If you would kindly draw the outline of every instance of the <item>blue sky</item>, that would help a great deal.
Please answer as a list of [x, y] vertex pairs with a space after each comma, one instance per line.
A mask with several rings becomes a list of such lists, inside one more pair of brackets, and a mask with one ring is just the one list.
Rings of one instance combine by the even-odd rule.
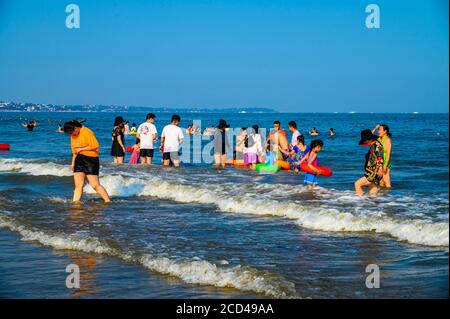
[[[190, 1], [76, 0], [68, 1], [56, 0], [38, 1], [16, 0], [0, 0], [0, 100], [6, 100], [61, 104], [101, 104], [180, 107], [269, 107], [284, 112], [448, 112], [448, 50], [448, 0], [403, 1], [398, 0], [378, 1], [327, 1], [323, 0], [307, 1]], [[65, 26], [65, 6], [70, 3], [78, 3], [81, 13], [81, 28], [69, 30]], [[381, 29], [367, 29], [365, 25], [365, 6], [370, 3], [378, 3], [381, 13]]]

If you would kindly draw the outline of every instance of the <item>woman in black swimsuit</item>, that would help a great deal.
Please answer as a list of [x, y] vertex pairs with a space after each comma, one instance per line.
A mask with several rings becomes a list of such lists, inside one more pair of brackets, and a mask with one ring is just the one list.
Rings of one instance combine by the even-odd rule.
[[114, 163], [121, 164], [124, 162], [124, 157], [126, 149], [125, 150], [124, 141], [124, 120], [121, 116], [117, 116], [115, 120], [111, 138], [112, 140], [111, 155], [114, 159]]

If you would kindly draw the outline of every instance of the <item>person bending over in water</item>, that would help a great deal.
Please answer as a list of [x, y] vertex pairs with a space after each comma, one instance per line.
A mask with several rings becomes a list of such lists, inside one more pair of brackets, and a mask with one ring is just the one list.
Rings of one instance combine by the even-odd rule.
[[321, 174], [321, 170], [316, 168], [318, 164], [318, 159], [317, 154], [321, 151], [324, 144], [322, 140], [318, 139], [319, 140], [313, 140], [310, 145], [310, 151], [303, 157], [299, 163], [299, 166], [303, 162], [308, 163], [308, 167], [317, 174], [309, 173], [307, 172], [305, 175], [304, 184], [306, 185], [308, 190], [311, 190], [318, 184], [317, 175]]
[[64, 131], [64, 130], [61, 124], [58, 124], [58, 127], [56, 132], [59, 133], [63, 133]]
[[391, 161], [392, 143], [391, 138], [392, 134], [390, 133], [389, 126], [385, 124], [381, 124], [376, 126], [372, 131], [373, 134], [378, 129], [379, 140], [383, 147], [384, 152], [383, 153], [383, 162], [384, 160], [383, 169], [383, 178], [380, 183], [381, 187], [391, 188], [391, 181], [390, 177], [391, 165]]
[[362, 177], [354, 183], [356, 195], [363, 195], [365, 190], [361, 187], [368, 186], [370, 196], [371, 195], [376, 195], [378, 192], [378, 187], [383, 176], [383, 148], [382, 144], [378, 141], [378, 137], [372, 133], [370, 129], [366, 129], [361, 132], [361, 139], [358, 145], [370, 146], [368, 153], [366, 155], [364, 168], [365, 172], [364, 176]]
[[299, 135], [301, 136], [297, 136], [297, 142], [290, 153], [291, 157], [287, 160], [291, 165], [291, 169], [297, 172], [301, 169], [300, 166], [300, 162], [303, 157], [309, 152], [310, 148], [306, 145], [305, 144], [304, 135]]
[[86, 177], [91, 187], [102, 197], [105, 203], [111, 202], [106, 189], [99, 183], [99, 158], [98, 154], [99, 148], [99, 144], [93, 132], [89, 128], [82, 126], [78, 121], [69, 121], [64, 124], [64, 133], [71, 135], [71, 147], [73, 155], [72, 159], [71, 168], [74, 174], [74, 182], [75, 186], [73, 198], [73, 202], [79, 202], [81, 198]]

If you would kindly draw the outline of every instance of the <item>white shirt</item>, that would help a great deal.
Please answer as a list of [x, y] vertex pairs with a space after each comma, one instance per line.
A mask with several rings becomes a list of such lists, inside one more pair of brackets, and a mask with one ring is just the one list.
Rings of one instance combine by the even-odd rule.
[[153, 140], [153, 134], [157, 134], [157, 130], [154, 124], [147, 122], [143, 122], [145, 123], [140, 124], [136, 132], [140, 134], [140, 148], [143, 149], [154, 149]]
[[184, 137], [182, 130], [178, 126], [171, 124], [164, 126], [161, 136], [165, 138], [164, 143], [164, 152], [178, 152], [180, 146], [180, 142]]
[[254, 142], [254, 144], [248, 147], [245, 147], [244, 145], [244, 153], [253, 153], [258, 154], [262, 153], [262, 142], [260, 134], [251, 134], [249, 137], [249, 138], [253, 138]]
[[298, 130], [295, 130], [293, 133], [291, 140], [291, 143], [294, 147], [297, 143], [297, 137], [302, 135], [301, 134]]

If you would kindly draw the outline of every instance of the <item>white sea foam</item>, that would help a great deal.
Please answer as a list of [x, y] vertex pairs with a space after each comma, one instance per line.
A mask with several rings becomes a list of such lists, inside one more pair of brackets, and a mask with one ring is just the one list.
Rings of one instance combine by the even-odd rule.
[[144, 254], [140, 256], [114, 248], [96, 238], [76, 235], [50, 234], [36, 228], [19, 224], [11, 217], [0, 214], [0, 227], [19, 233], [24, 241], [33, 241], [60, 250], [72, 250], [107, 255], [119, 258], [128, 262], [133, 262], [141, 264], [146, 268], [153, 272], [176, 277], [187, 283], [220, 287], [227, 287], [249, 292], [257, 293], [276, 298], [292, 298], [297, 297], [294, 284], [275, 274], [262, 272], [252, 268], [239, 266], [231, 267], [218, 266], [205, 260], [178, 260]]
[[4, 159], [0, 158], [0, 172], [18, 172], [36, 176], [46, 176], [44, 175], [53, 176], [71, 176], [72, 174], [69, 167], [49, 162], [50, 163], [37, 163], [22, 159]]
[[[164, 181], [156, 177], [149, 177], [145, 180], [136, 178], [110, 175], [102, 178], [102, 183], [111, 195], [122, 196], [149, 196], [184, 203], [196, 203], [214, 205], [221, 211], [232, 213], [284, 217], [295, 220], [298, 225], [305, 228], [323, 231], [342, 232], [372, 232], [388, 234], [402, 241], [406, 241], [410, 243], [431, 246], [449, 246], [449, 226], [447, 222], [435, 222], [413, 218], [394, 218], [386, 215], [381, 212], [371, 212], [362, 210], [357, 213], [351, 213], [328, 207], [308, 207], [298, 202], [287, 201], [281, 202], [274, 199], [256, 199], [245, 195], [237, 196], [230, 196], [217, 190], [211, 190], [207, 188], [190, 186]], [[86, 191], [92, 193], [92, 189], [87, 186]]]
[[[261, 184], [246, 188], [245, 195], [242, 191], [242, 185], [233, 185], [229, 183], [222, 185], [215, 185], [196, 181], [191, 185], [185, 185], [174, 179], [168, 181], [156, 176], [146, 176], [142, 178], [132, 177], [132, 173], [125, 177], [116, 175], [108, 175], [101, 177], [101, 181], [111, 195], [122, 196], [149, 196], [184, 203], [194, 203], [214, 205], [220, 210], [225, 212], [258, 215], [268, 215], [284, 217], [292, 219], [300, 226], [315, 230], [339, 232], [374, 232], [388, 234], [400, 240], [411, 243], [432, 246], [449, 246], [449, 230], [448, 217], [439, 222], [420, 218], [425, 212], [417, 212], [418, 208], [426, 209], [427, 203], [417, 203], [418, 199], [409, 197], [397, 198], [398, 202], [386, 199], [381, 207], [393, 207], [398, 206], [413, 212], [409, 215], [403, 215], [394, 217], [388, 216], [381, 211], [374, 214], [373, 209], [369, 210], [364, 199], [353, 195], [352, 192], [334, 192], [321, 188], [315, 191], [317, 198], [314, 202], [315, 206], [307, 206], [302, 202], [297, 202], [287, 199], [293, 195], [304, 192], [304, 188], [283, 185]], [[14, 159], [0, 159], [0, 171], [17, 171], [35, 175], [69, 176], [71, 173], [68, 167], [53, 163], [36, 163], [29, 161]], [[281, 203], [277, 198], [278, 194], [277, 189], [281, 189], [285, 199]], [[86, 184], [85, 191], [89, 193], [95, 192]], [[438, 203], [441, 207], [445, 206], [445, 200]], [[446, 216], [445, 212], [439, 212], [440, 216]]]

